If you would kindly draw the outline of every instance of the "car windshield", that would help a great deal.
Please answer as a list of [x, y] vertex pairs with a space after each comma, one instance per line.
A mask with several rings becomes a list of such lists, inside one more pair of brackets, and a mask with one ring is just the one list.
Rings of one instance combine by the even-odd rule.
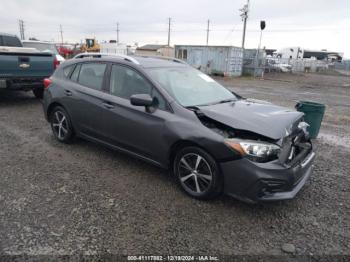
[[177, 101], [183, 106], [187, 107], [196, 106], [200, 106], [232, 101], [238, 99], [230, 91], [205, 74], [195, 69], [188, 67], [171, 67], [169, 68], [152, 68], [148, 69], [149, 74]]
[[42, 43], [28, 42], [24, 42], [23, 45], [25, 47], [35, 48], [40, 51], [45, 52], [50, 52], [54, 54], [58, 54], [58, 51], [55, 45], [50, 43]]

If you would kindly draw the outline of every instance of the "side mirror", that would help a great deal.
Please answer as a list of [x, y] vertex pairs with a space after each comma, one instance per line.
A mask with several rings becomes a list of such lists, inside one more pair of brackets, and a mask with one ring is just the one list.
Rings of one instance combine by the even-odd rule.
[[153, 105], [153, 98], [148, 94], [135, 94], [130, 97], [130, 103], [135, 106], [142, 106], [149, 107]]

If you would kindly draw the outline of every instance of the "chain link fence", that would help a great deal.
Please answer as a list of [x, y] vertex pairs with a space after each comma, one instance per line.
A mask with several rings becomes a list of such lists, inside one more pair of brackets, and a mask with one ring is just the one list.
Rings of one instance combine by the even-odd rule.
[[284, 58], [270, 57], [266, 57], [264, 50], [260, 50], [259, 52], [255, 49], [244, 49], [243, 68], [243, 74], [257, 76], [261, 76], [265, 72], [273, 72], [296, 73], [317, 73], [321, 72], [328, 73], [339, 73], [347, 75], [350, 75], [350, 60], [346, 60], [341, 62], [337, 62], [324, 60], [319, 60], [310, 58], [296, 59]]

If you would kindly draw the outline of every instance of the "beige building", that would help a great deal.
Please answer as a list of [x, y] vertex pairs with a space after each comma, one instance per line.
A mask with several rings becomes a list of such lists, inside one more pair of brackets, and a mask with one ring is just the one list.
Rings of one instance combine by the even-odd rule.
[[136, 55], [153, 56], [162, 56], [173, 57], [175, 56], [175, 52], [174, 48], [166, 45], [150, 44], [149, 44], [137, 48], [135, 53]]

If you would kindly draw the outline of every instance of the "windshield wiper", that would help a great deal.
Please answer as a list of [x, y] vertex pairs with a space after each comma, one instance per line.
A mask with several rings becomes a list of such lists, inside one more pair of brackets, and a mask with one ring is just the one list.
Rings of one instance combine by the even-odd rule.
[[237, 100], [235, 99], [234, 99], [230, 98], [232, 99], [227, 99], [221, 100], [215, 104], [227, 103], [232, 102]]
[[197, 108], [200, 107], [205, 106], [209, 106], [222, 103], [227, 103], [237, 101], [237, 99], [235, 98], [229, 98], [231, 99], [226, 99], [211, 103], [205, 104], [194, 105], [192, 106], [188, 106], [185, 108], [189, 108], [189, 109], [197, 107]]

